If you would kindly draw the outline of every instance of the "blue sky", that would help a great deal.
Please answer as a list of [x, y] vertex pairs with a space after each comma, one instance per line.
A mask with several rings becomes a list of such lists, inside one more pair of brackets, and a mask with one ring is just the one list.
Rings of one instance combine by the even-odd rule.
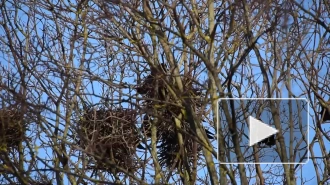
[[[315, 175], [313, 164], [310, 162], [303, 166], [302, 171], [302, 176], [307, 179], [309, 178], [313, 178]], [[98, 93], [98, 95], [102, 96], [102, 84], [95, 82], [93, 82], [93, 85], [88, 82], [88, 80], [85, 80], [86, 88], [85, 90], [90, 92], [94, 91]], [[44, 71], [45, 73], [44, 78], [52, 78], [52, 82], [59, 84], [61, 84], [60, 78], [56, 77], [52, 77], [52, 74], [48, 72], [43, 69], [39, 69], [40, 72]], [[106, 79], [107, 77], [106, 71], [102, 71], [103, 69], [96, 66], [91, 69], [97, 75], [103, 77]], [[45, 157], [51, 153], [50, 149], [43, 150], [42, 148], [39, 148], [39, 157]], [[293, 88], [294, 94], [301, 94], [302, 91], [298, 88], [298, 84], [294, 83]], [[79, 61], [79, 57], [80, 53], [78, 48], [75, 52], [76, 56], [75, 61], [75, 65], [78, 66]], [[315, 144], [314, 150], [315, 154], [321, 156], [321, 154], [318, 146]], [[89, 98], [93, 103], [97, 103], [101, 100], [94, 96]], [[314, 115], [313, 111], [310, 111], [310, 122], [312, 125]], [[259, 73], [259, 67], [257, 66], [253, 68], [253, 73]], [[133, 83], [134, 76], [130, 78], [126, 78], [126, 82]], [[311, 128], [310, 130], [310, 135], [309, 139], [311, 140], [315, 134]], [[282, 94], [282, 98], [288, 96], [288, 92], [284, 90]], [[47, 97], [44, 93], [41, 97], [42, 101], [46, 101]], [[243, 85], [249, 85], [249, 81], [243, 80]], [[324, 69], [319, 72], [325, 75], [326, 73], [326, 69]], [[97, 44], [97, 41], [90, 40], [91, 44]], [[324, 129], [329, 129], [329, 125], [323, 125]], [[199, 172], [201, 174], [205, 173], [206, 169], [204, 169]], [[123, 59], [123, 56], [118, 55], [117, 58], [119, 59]], [[251, 60], [252, 63], [257, 64], [256, 60]], [[42, 25], [39, 23], [38, 28], [42, 29]], [[262, 165], [262, 167], [268, 168], [268, 165]], [[315, 184], [315, 181], [310, 181], [310, 184]], [[261, 79], [259, 79], [258, 83], [262, 83]], [[54, 118], [53, 114], [49, 117]], [[6, 66], [6, 63], [0, 64]], [[128, 93], [128, 90], [125, 90], [125, 93]], [[49, 22], [49, 26], [53, 23]], [[126, 68], [126, 72], [130, 69]], [[203, 74], [200, 78], [204, 78]], [[0, 33], [3, 34], [2, 31], [1, 29]], [[52, 90], [56, 91], [54, 87]], [[48, 121], [53, 122], [52, 119]], [[213, 142], [215, 147], [217, 145]], [[55, 54], [54, 57], [58, 57]], [[98, 57], [97, 55], [92, 57]], [[60, 57], [56, 58], [60, 60]], [[62, 106], [61, 110], [64, 110]], [[57, 94], [59, 92], [54, 92]], [[326, 146], [329, 147], [329, 144]], [[22, 37], [22, 35], [19, 36]], [[54, 49], [60, 49], [56, 48]], [[294, 71], [291, 72], [294, 73]], [[47, 43], [50, 44], [52, 43]]]

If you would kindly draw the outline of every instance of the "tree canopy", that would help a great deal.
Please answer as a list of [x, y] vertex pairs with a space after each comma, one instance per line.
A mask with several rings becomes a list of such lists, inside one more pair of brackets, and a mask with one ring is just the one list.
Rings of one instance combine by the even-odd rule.
[[[127, 0], [33, 1], [0, 0], [0, 154], [0, 184], [204, 184], [289, 184], [326, 184], [330, 182], [329, 124], [330, 116], [330, 62], [330, 3], [326, 0], [299, 1], [295, 0], [282, 1], [236, 0], [146, 1]], [[285, 123], [291, 132], [289, 140], [280, 134], [251, 147], [252, 155], [247, 158], [245, 148], [241, 146], [245, 134], [240, 134], [238, 122], [245, 123], [247, 119], [247, 109], [252, 110], [260, 118], [263, 111], [269, 109], [273, 116], [276, 128]], [[277, 103], [263, 103], [257, 104], [231, 101], [219, 103], [222, 98], [305, 98], [307, 103], [299, 106], [304, 110], [293, 110], [294, 105], [288, 104], [289, 117], [276, 116], [281, 109]], [[232, 152], [237, 162], [255, 161], [260, 162], [268, 153], [255, 152], [263, 147], [279, 154], [281, 164], [222, 164], [233, 159], [227, 152]], [[308, 164], [289, 164], [293, 159], [299, 162], [308, 160]], [[306, 142], [303, 154], [297, 150]], [[304, 128], [296, 126], [296, 122], [306, 124]], [[299, 114], [306, 116], [307, 120], [300, 120]], [[242, 111], [234, 111], [236, 105]], [[308, 126], [309, 137], [305, 134]], [[285, 142], [290, 143], [288, 147], [284, 146]], [[293, 134], [293, 129], [299, 132]]]

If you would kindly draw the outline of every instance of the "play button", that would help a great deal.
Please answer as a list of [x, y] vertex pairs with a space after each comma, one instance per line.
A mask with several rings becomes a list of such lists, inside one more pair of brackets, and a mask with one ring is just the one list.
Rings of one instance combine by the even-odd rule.
[[[218, 104], [217, 117], [218, 122], [217, 124], [217, 145], [218, 159], [221, 164], [278, 164], [283, 163], [282, 159], [285, 152], [289, 160], [284, 163], [299, 164], [305, 164], [308, 160], [308, 152], [309, 144], [308, 140], [309, 116], [310, 103], [305, 99], [298, 99], [260, 98], [224, 98], [219, 100]], [[284, 147], [286, 151], [281, 151]], [[290, 155], [293, 151], [295, 155]]]
[[261, 121], [251, 116], [249, 116], [249, 146], [252, 146], [257, 143], [277, 133], [278, 131], [278, 130], [274, 128], [269, 126]]

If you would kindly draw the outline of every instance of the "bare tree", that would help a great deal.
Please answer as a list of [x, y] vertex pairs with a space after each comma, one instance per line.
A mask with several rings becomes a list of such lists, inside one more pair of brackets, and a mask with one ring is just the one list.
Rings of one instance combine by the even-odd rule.
[[[308, 184], [311, 180], [315, 184], [329, 184], [330, 167], [328, 122], [330, 118], [329, 89], [329, 28], [330, 4], [326, 1], [311, 1], [307, 4], [299, 1], [260, 1], [256, 0], [228, 1], [128, 1], [108, 0], [104, 1], [82, 0], [78, 2], [62, 1], [39, 1], [23, 2], [12, 0], [2, 0], [0, 8], [0, 49], [1, 53], [0, 74], [0, 180], [1, 184], [200, 184]], [[270, 111], [273, 120], [263, 120], [273, 123], [278, 130], [286, 130], [289, 137], [280, 132], [274, 137], [250, 147], [244, 142], [248, 140], [243, 125], [247, 127], [250, 112], [262, 120], [263, 111]], [[306, 98], [309, 102], [283, 101], [220, 101], [226, 98]], [[274, 165], [252, 164], [240, 164], [246, 162], [262, 163], [269, 154], [269, 150], [280, 156], [272, 161], [283, 163]], [[288, 162], [305, 162], [308, 158], [307, 146], [310, 152], [311, 166], [306, 167], [301, 164]], [[288, 111], [288, 116], [281, 116], [281, 110]], [[306, 132], [309, 120], [309, 138]], [[237, 164], [223, 164], [234, 161]]]

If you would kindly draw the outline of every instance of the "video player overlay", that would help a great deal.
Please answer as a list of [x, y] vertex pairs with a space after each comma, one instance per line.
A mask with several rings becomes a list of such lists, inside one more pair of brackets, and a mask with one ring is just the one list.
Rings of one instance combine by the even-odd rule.
[[[218, 160], [222, 163], [282, 163], [306, 163], [308, 159], [308, 102], [304, 99], [222, 99], [219, 101], [218, 114]], [[278, 133], [267, 138], [262, 139], [258, 142], [250, 147], [249, 144], [249, 115], [278, 130]], [[262, 128], [252, 133], [261, 135]]]

